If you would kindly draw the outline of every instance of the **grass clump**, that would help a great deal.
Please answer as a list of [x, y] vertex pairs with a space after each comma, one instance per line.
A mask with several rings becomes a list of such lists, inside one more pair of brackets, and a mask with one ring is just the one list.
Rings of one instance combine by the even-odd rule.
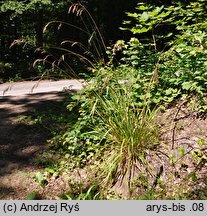
[[130, 189], [131, 179], [135, 176], [137, 172], [141, 172], [144, 170], [151, 175], [153, 175], [151, 167], [147, 159], [151, 150], [155, 150], [159, 143], [158, 139], [159, 129], [155, 122], [155, 118], [157, 114], [158, 109], [151, 109], [146, 101], [143, 107], [139, 108], [136, 105], [134, 97], [129, 83], [121, 84], [116, 88], [108, 87], [106, 94], [97, 96], [98, 99], [95, 112], [100, 120], [103, 136], [107, 141], [108, 147], [104, 157], [104, 161], [101, 165], [102, 175], [106, 184], [110, 183], [114, 184], [119, 181], [122, 183], [126, 176], [126, 178]]

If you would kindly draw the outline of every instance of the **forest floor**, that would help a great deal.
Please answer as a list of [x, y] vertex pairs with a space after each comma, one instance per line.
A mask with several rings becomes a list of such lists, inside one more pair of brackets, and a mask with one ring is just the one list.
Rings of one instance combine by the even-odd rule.
[[[52, 118], [47, 117], [67, 113], [65, 101], [65, 93], [52, 93], [42, 93], [30, 95], [0, 97], [0, 186], [0, 200], [13, 199], [27, 199], [28, 194], [36, 190], [45, 199], [60, 199], [60, 194], [66, 192], [69, 188], [67, 180], [60, 176], [50, 179], [46, 187], [41, 187], [34, 179], [35, 174], [39, 171], [44, 171], [43, 167], [39, 166], [38, 160], [39, 154], [44, 150], [48, 150], [47, 140], [52, 137], [50, 127], [56, 128]], [[160, 123], [164, 128], [169, 125], [162, 135], [163, 142], [167, 143], [167, 157], [177, 153], [182, 146], [188, 154], [181, 155], [181, 159], [182, 163], [178, 163], [171, 171], [179, 174], [183, 173], [182, 176], [174, 175], [178, 184], [182, 181], [185, 174], [190, 172], [195, 168], [199, 171], [201, 179], [206, 176], [206, 158], [207, 132], [207, 119], [203, 116], [197, 116], [196, 112], [193, 112], [189, 109], [181, 102], [162, 113]], [[189, 159], [189, 152], [199, 152], [199, 147], [203, 150], [201, 155], [197, 157], [205, 158], [197, 163], [193, 164], [193, 159]], [[38, 117], [28, 120], [28, 116], [35, 115], [36, 112]], [[202, 181], [200, 187], [206, 187], [206, 182]], [[196, 183], [195, 190], [199, 190], [199, 183]], [[42, 125], [42, 120], [47, 116], [46, 121]], [[167, 168], [162, 175], [165, 176]], [[204, 163], [200, 164], [202, 160]]]
[[[53, 93], [43, 93], [20, 96], [14, 96], [0, 97], [0, 172], [0, 199], [26, 199], [28, 194], [33, 191], [38, 191], [41, 193], [43, 189], [39, 184], [34, 181], [34, 174], [43, 169], [38, 164], [38, 154], [44, 150], [47, 150], [47, 140], [52, 137], [50, 127], [55, 126], [53, 120], [48, 117], [50, 115], [55, 114], [63, 114], [67, 112], [66, 105], [63, 105], [65, 98], [64, 93]], [[55, 189], [53, 182], [49, 182], [52, 188], [51, 192], [47, 198], [51, 200], [57, 198], [51, 195]], [[36, 114], [41, 115], [35, 119], [28, 120], [28, 116]], [[38, 118], [44, 118], [46, 114], [48, 122], [44, 122], [44, 126]], [[58, 178], [58, 190], [62, 189], [61, 184], [65, 184]], [[66, 189], [66, 185], [62, 185]]]

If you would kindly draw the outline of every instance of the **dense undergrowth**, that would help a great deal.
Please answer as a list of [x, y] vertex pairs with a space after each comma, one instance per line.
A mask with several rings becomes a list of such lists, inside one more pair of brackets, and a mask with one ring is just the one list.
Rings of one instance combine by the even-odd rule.
[[[197, 172], [196, 168], [185, 175], [177, 188], [173, 186], [179, 173], [174, 172], [177, 163], [185, 160], [185, 156], [190, 154], [194, 160], [198, 151], [194, 149], [189, 152], [181, 146], [177, 149], [171, 148], [163, 139], [162, 134], [172, 126], [168, 124], [161, 124], [158, 117], [162, 112], [180, 102], [188, 103], [188, 108], [195, 111], [205, 117], [207, 108], [207, 66], [206, 62], [207, 56], [207, 24], [205, 10], [205, 2], [201, 0], [186, 6], [176, 5], [164, 8], [149, 6], [142, 4], [138, 5], [136, 13], [128, 13], [129, 21], [125, 21], [125, 30], [130, 30], [136, 35], [127, 42], [120, 40], [113, 47], [108, 49], [109, 62], [103, 66], [94, 62], [92, 76], [88, 78], [86, 87], [73, 95], [72, 99], [68, 105], [69, 115], [76, 113], [74, 122], [48, 142], [61, 155], [54, 169], [46, 169], [52, 174], [56, 172], [64, 173], [75, 170], [87, 170], [88, 181], [78, 182], [70, 180], [71, 186], [75, 190], [61, 196], [65, 199], [124, 199], [126, 196], [118, 195], [110, 189], [124, 184], [127, 193], [127, 197], [133, 199], [192, 199], [193, 191], [184, 187], [191, 181], [196, 181]], [[201, 151], [206, 146], [206, 138], [198, 140], [200, 156], [193, 162], [198, 165], [202, 160], [206, 160], [205, 151]], [[159, 26], [171, 25], [171, 30], [167, 34], [159, 35]], [[115, 60], [117, 51], [121, 53], [120, 61]], [[196, 198], [206, 198], [206, 194], [198, 195]], [[90, 41], [91, 45], [93, 40], [98, 41], [91, 34]], [[161, 177], [165, 169], [165, 177]], [[85, 62], [85, 57], [81, 56]], [[116, 67], [113, 65], [117, 61]], [[172, 184], [167, 186], [167, 182]]]

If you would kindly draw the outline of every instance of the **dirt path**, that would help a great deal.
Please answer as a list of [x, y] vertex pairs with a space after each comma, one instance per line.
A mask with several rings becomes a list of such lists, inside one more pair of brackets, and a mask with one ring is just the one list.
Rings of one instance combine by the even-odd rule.
[[70, 90], [77, 90], [83, 88], [83, 80], [69, 79], [71, 80], [62, 80], [54, 81], [50, 80], [32, 81], [14, 82], [10, 82], [2, 84], [0, 84], [0, 96], [16, 96], [34, 93], [36, 94], [39, 93], [62, 92], [61, 91], [72, 89]]
[[32, 125], [28, 125], [20, 121], [22, 116], [36, 109], [42, 109], [46, 110], [54, 106], [61, 106], [58, 103], [64, 100], [64, 93], [45, 93], [28, 95], [0, 97], [0, 199], [25, 199], [28, 193], [34, 190], [41, 190], [40, 186], [34, 182], [32, 178], [35, 172], [36, 172], [40, 169], [35, 162], [35, 155], [42, 150], [47, 148], [46, 141], [51, 136], [50, 132], [41, 127], [41, 125], [36, 124]]

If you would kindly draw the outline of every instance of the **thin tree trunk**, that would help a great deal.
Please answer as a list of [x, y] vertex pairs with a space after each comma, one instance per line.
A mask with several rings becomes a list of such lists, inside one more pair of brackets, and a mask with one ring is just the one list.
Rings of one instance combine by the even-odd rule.
[[43, 45], [43, 10], [38, 8], [37, 11], [37, 15], [36, 30], [36, 46], [38, 47], [42, 47]]

